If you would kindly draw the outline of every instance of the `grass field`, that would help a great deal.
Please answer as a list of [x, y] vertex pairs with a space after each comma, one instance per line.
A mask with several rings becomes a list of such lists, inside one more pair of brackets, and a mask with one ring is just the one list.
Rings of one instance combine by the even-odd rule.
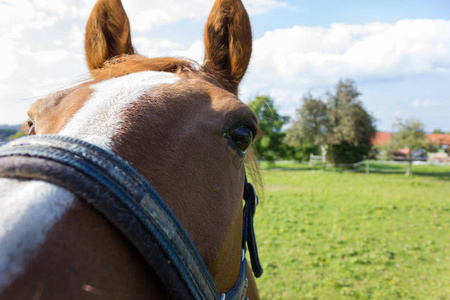
[[371, 174], [304, 169], [295, 171], [269, 168], [263, 165], [262, 172], [264, 186], [262, 203], [257, 210], [255, 225], [261, 260], [264, 268], [264, 275], [257, 281], [262, 299], [450, 299], [450, 167], [413, 166], [415, 176], [408, 178], [401, 174]]

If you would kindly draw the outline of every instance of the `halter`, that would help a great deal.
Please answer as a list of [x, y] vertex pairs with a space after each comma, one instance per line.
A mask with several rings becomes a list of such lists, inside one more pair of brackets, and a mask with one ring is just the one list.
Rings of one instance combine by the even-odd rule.
[[254, 187], [245, 178], [244, 197], [244, 213], [242, 248], [239, 276], [235, 285], [228, 293], [219, 295], [212, 279], [204, 263], [189, 236], [171, 210], [145, 179], [141, 176], [126, 162], [112, 153], [99, 147], [74, 138], [54, 135], [40, 135], [18, 139], [0, 147], [0, 177], [43, 180], [63, 187], [89, 203], [104, 215], [133, 243], [160, 278], [174, 299], [244, 299], [248, 284], [247, 280], [245, 252], [248, 243], [252, 268], [256, 277], [260, 277], [263, 271], [259, 260], [253, 224], [253, 218], [258, 201]]

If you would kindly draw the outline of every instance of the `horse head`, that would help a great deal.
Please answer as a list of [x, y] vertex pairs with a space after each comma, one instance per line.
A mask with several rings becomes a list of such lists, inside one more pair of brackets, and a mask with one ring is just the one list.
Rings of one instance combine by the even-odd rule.
[[[259, 130], [255, 115], [238, 97], [238, 87], [247, 69], [252, 49], [252, 39], [249, 18], [240, 0], [216, 0], [206, 24], [204, 33], [205, 57], [202, 65], [184, 59], [172, 58], [147, 58], [136, 53], [132, 43], [129, 21], [120, 0], [98, 0], [87, 22], [85, 40], [86, 59], [92, 79], [69, 89], [55, 93], [32, 104], [28, 112], [31, 134], [53, 134], [78, 138], [113, 152], [127, 162], [150, 183], [174, 213], [191, 238], [214, 281], [219, 293], [224, 293], [233, 287], [238, 277], [241, 258], [243, 218], [242, 196], [245, 178], [245, 161], [249, 159], [248, 149]], [[121, 234], [87, 204], [77, 200], [70, 193], [58, 192], [57, 186], [42, 190], [41, 199], [68, 199], [45, 228], [38, 232], [44, 237], [17, 254], [20, 272], [13, 272], [8, 264], [4, 263], [5, 285], [0, 287], [0, 297], [45, 295], [49, 298], [81, 297], [90, 293], [107, 295], [110, 299], [139, 298], [151, 294], [165, 297], [165, 293], [154, 273]], [[1, 180], [0, 187], [11, 191], [30, 182]], [[253, 277], [248, 271], [249, 283], [248, 295], [253, 299], [258, 297]], [[49, 205], [51, 211], [42, 215], [47, 219], [56, 205]], [[34, 196], [24, 192], [24, 196], [16, 202]], [[32, 281], [31, 287], [19, 289], [26, 283]], [[29, 188], [29, 193], [36, 192], [38, 188]], [[29, 204], [30, 200], [23, 200], [24, 205]], [[46, 280], [36, 280], [40, 276]]]

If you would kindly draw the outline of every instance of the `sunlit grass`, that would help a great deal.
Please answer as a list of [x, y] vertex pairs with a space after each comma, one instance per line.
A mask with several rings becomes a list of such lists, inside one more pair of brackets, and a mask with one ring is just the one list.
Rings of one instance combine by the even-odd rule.
[[261, 258], [265, 272], [258, 283], [262, 299], [448, 299], [450, 290], [450, 167], [414, 166], [419, 175], [408, 178], [401, 174], [371, 174], [314, 170], [310, 171], [298, 171], [262, 169], [264, 184], [264, 200], [258, 208], [255, 222]]

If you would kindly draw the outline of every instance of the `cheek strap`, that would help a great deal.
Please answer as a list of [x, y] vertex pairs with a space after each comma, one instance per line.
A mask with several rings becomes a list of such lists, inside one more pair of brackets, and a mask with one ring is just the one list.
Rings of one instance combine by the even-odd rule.
[[263, 271], [259, 258], [253, 223], [254, 216], [256, 207], [258, 204], [258, 198], [255, 189], [253, 185], [247, 181], [247, 178], [245, 178], [244, 195], [244, 202], [245, 200], [244, 211], [243, 236], [242, 246], [245, 250], [247, 244], [250, 255], [251, 261], [251, 265], [254, 275], [258, 278], [262, 275]]

